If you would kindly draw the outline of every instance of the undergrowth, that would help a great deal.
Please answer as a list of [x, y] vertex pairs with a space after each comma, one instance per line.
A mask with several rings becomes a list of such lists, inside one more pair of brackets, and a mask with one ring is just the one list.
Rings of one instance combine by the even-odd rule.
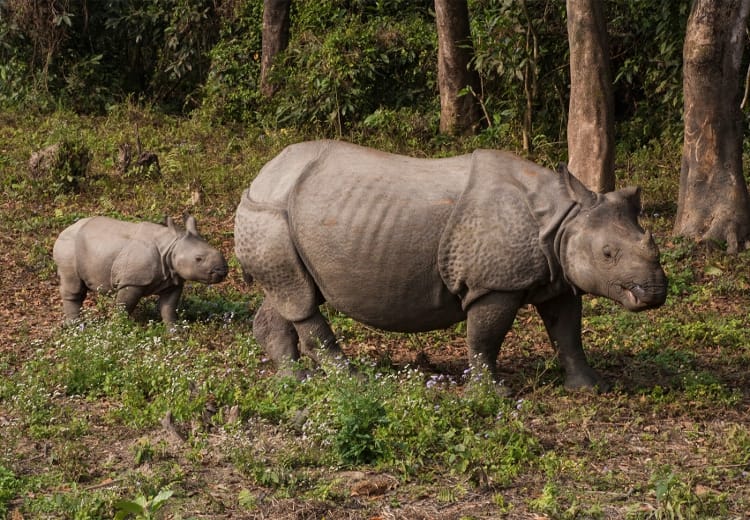
[[[488, 381], [466, 372], [464, 325], [426, 334], [404, 335], [375, 331], [327, 308], [326, 314], [347, 348], [355, 373], [346, 364], [317, 367], [302, 359], [309, 376], [301, 380], [281, 376], [252, 338], [252, 318], [262, 299], [261, 290], [243, 285], [232, 247], [232, 217], [241, 193], [262, 165], [289, 143], [305, 138], [296, 132], [215, 127], [204, 121], [170, 118], [147, 107], [124, 104], [100, 119], [61, 113], [40, 119], [7, 118], [0, 130], [0, 190], [7, 201], [0, 212], [6, 277], [2, 285], [4, 321], [14, 331], [0, 357], [0, 517], [18, 513], [27, 518], [181, 518], [228, 515], [283, 518], [291, 510], [316, 518], [418, 517], [414, 511], [454, 511], [466, 518], [739, 518], [750, 509], [748, 415], [750, 252], [730, 257], [669, 235], [675, 176], [667, 143], [619, 157], [619, 183], [644, 185], [643, 226], [654, 231], [670, 283], [667, 303], [658, 310], [632, 315], [605, 298], [584, 297], [583, 341], [591, 363], [613, 384], [614, 390], [597, 396], [568, 393], [561, 388], [562, 374], [534, 309], [523, 308], [501, 351], [500, 370], [510, 397], [502, 397]], [[82, 322], [61, 327], [54, 265], [49, 254], [56, 234], [78, 218], [95, 213], [155, 221], [187, 211], [197, 216], [201, 232], [227, 255], [231, 269], [227, 282], [215, 287], [188, 285], [174, 331], [159, 322], [154, 300], [142, 301], [132, 319], [113, 311], [111, 298], [98, 297], [88, 304]], [[29, 154], [71, 132], [92, 151], [89, 170], [75, 190], [48, 194], [24, 174]], [[121, 141], [133, 140], [136, 123], [144, 147], [161, 155], [161, 176], [128, 177], [117, 173], [114, 157]], [[420, 155], [447, 155], [471, 149], [477, 140], [436, 140], [421, 144]], [[412, 143], [388, 142], [388, 136], [355, 135], [353, 141], [377, 140], [380, 147], [414, 152]]]

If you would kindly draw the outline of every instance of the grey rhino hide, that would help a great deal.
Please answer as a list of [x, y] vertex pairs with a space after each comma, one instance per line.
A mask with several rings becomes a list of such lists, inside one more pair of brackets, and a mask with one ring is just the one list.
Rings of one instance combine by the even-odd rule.
[[210, 284], [222, 282], [228, 273], [227, 264], [222, 254], [210, 245], [199, 235], [195, 219], [191, 215], [185, 218], [185, 230], [180, 230], [168, 216], [164, 225], [147, 222], [127, 222], [101, 216], [83, 218], [61, 232], [53, 247], [53, 258], [57, 265], [60, 282], [60, 290], [66, 320], [71, 321], [79, 317], [81, 307], [88, 291], [116, 292], [116, 302], [131, 314], [141, 297], [155, 294], [159, 296], [158, 305], [161, 317], [167, 324], [176, 321], [176, 309], [186, 279]]
[[315, 357], [321, 344], [326, 355], [339, 356], [340, 350], [318, 307], [323, 301], [366, 324], [393, 331], [427, 331], [467, 320], [467, 339], [472, 367], [487, 367], [495, 376], [497, 352], [521, 305], [533, 303], [542, 317], [565, 372], [567, 388], [605, 386], [585, 358], [580, 339], [581, 293], [592, 292], [615, 299], [633, 311], [662, 305], [666, 294], [666, 282], [652, 238], [637, 223], [638, 189], [629, 189], [605, 195], [593, 194], [564, 169], [559, 174], [506, 152], [485, 150], [446, 159], [419, 159], [385, 153], [341, 142], [321, 141], [291, 145], [268, 163], [244, 193], [236, 212], [235, 233], [236, 253], [247, 279], [256, 279], [266, 297], [254, 320], [254, 335], [277, 363], [297, 359], [301, 351]]

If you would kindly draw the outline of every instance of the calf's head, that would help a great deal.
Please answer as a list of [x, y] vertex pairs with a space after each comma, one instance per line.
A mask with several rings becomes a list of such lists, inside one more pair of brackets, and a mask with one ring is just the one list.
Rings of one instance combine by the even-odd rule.
[[665, 301], [667, 294], [667, 279], [659, 261], [659, 251], [650, 232], [644, 230], [637, 221], [641, 208], [639, 188], [632, 187], [604, 194], [596, 194], [588, 190], [562, 166], [559, 171], [570, 195], [581, 205], [580, 211], [565, 224], [560, 251], [560, 261], [567, 280], [583, 292], [607, 297], [619, 302], [630, 311], [638, 311], [661, 306]]
[[179, 230], [175, 225], [171, 218], [167, 218], [166, 224], [175, 234], [177, 238], [171, 251], [171, 265], [175, 272], [183, 279], [211, 284], [223, 281], [228, 273], [227, 263], [222, 254], [216, 249], [212, 247], [199, 235], [195, 218], [188, 215], [185, 219], [185, 231]]

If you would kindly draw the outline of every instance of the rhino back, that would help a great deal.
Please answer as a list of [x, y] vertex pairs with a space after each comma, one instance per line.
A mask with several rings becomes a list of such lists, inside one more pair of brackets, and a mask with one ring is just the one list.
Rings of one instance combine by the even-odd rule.
[[334, 307], [365, 323], [389, 330], [409, 331], [428, 330], [446, 326], [465, 318], [459, 300], [447, 290], [438, 270], [437, 259], [440, 237], [451, 213], [467, 182], [470, 155], [444, 159], [418, 159], [381, 152], [341, 143], [328, 145], [326, 153], [317, 157], [314, 167], [306, 169], [295, 184], [288, 207], [292, 236], [299, 254], [323, 295]]
[[335, 141], [322, 140], [298, 143], [288, 146], [264, 166], [243, 195], [243, 199], [257, 204], [286, 208], [289, 195], [300, 177], [309, 169], [314, 167], [319, 158], [326, 155], [331, 147], [337, 145]]
[[[113, 289], [112, 278], [112, 269], [116, 260], [126, 248], [153, 248], [156, 244], [170, 239], [168, 229], [164, 226], [147, 222], [134, 223], [122, 221], [106, 217], [93, 217], [80, 227], [76, 235], [75, 243], [76, 255], [76, 266], [79, 276], [90, 289], [106, 291]], [[152, 261], [159, 262], [159, 258], [157, 254]]]

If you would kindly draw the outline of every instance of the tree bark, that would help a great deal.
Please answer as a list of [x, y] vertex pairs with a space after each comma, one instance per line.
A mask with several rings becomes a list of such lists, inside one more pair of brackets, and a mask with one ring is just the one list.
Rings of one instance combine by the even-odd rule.
[[[435, 9], [438, 40], [438, 80], [441, 107], [440, 132], [446, 134], [473, 134], [479, 129], [482, 113], [476, 96], [480, 89], [479, 73], [469, 67], [473, 54], [473, 45], [471, 37], [467, 0], [435, 0]], [[470, 91], [462, 95], [461, 94], [468, 86]]]
[[684, 140], [677, 214], [673, 234], [689, 237], [701, 242], [726, 242], [728, 253], [734, 253], [746, 247], [750, 234], [750, 201], [742, 170], [742, 147], [743, 127], [740, 106], [742, 97], [740, 68], [745, 40], [745, 29], [750, 11], [750, 0], [695, 0], [689, 17], [683, 50]]
[[260, 82], [260, 90], [263, 95], [270, 97], [278, 90], [278, 86], [270, 82], [270, 72], [274, 57], [287, 47], [289, 39], [290, 11], [291, 0], [264, 0], [262, 36], [262, 48]]
[[569, 39], [571, 80], [569, 114], [567, 129], [568, 153], [568, 169], [590, 189], [597, 192], [612, 191], [615, 187], [614, 164], [614, 102], [607, 33], [603, 12], [603, 3], [599, 0], [567, 0], [567, 27]]

